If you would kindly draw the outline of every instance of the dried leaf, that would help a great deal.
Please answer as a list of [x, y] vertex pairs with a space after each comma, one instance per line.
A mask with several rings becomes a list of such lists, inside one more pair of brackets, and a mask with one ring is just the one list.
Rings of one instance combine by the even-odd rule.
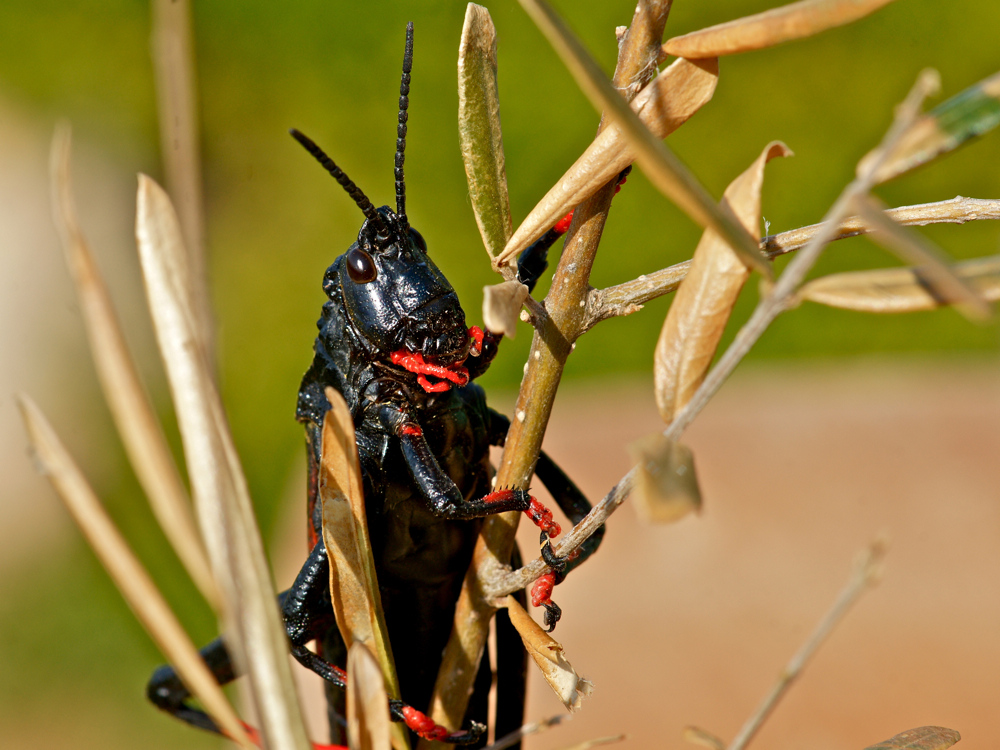
[[619, 735], [600, 737], [574, 744], [563, 749], [564, 750], [588, 750], [593, 747], [620, 742], [626, 739], [628, 735], [620, 734]]
[[572, 715], [555, 715], [539, 721], [526, 723], [517, 729], [498, 739], [492, 744], [487, 746], [484, 750], [506, 750], [519, 742], [525, 737], [541, 733], [565, 721], [572, 719]]
[[726, 750], [726, 743], [718, 737], [702, 728], [694, 726], [685, 726], [682, 732], [682, 738], [687, 742], [709, 748], [712, 750]]
[[105, 511], [96, 495], [48, 421], [34, 402], [26, 396], [19, 396], [18, 404], [35, 450], [47, 476], [73, 516], [88, 541], [136, 615], [165, 656], [173, 665], [185, 685], [229, 736], [246, 748], [254, 747], [235, 712], [181, 625], [147, 573]]
[[[556, 183], [522, 222], [501, 255], [501, 259], [511, 260], [570, 210], [592, 196], [635, 159], [634, 151], [619, 125], [611, 123], [599, 135], [563, 176]], [[677, 60], [663, 71], [640, 92], [630, 105], [645, 125], [659, 138], [664, 138], [676, 130], [712, 98], [718, 81], [718, 60], [687, 61]]]
[[197, 314], [198, 336], [207, 357], [213, 352], [213, 334], [212, 311], [207, 282], [204, 242], [204, 212], [201, 177], [201, 160], [199, 151], [198, 112], [190, 3], [186, 0], [155, 0], [152, 4], [152, 43], [161, 149], [168, 188], [177, 209], [192, 270], [193, 300]]
[[758, 248], [757, 243], [737, 220], [726, 210], [719, 207], [693, 174], [642, 122], [616, 90], [595, 61], [579, 40], [544, 0], [520, 0], [521, 4], [546, 36], [595, 108], [604, 111], [623, 129], [636, 153], [636, 160], [656, 187], [701, 226], [716, 230], [747, 263], [770, 279], [772, 269]]
[[[898, 143], [875, 173], [875, 184], [884, 182], [920, 166], [954, 150], [974, 138], [985, 134], [1000, 124], [1000, 73], [996, 73], [953, 97], [919, 118], [903, 135]], [[863, 169], [871, 157], [870, 155], [859, 163], [858, 170]]]
[[60, 126], [53, 141], [50, 163], [54, 218], [77, 291], [90, 345], [104, 394], [129, 458], [161, 527], [185, 568], [207, 601], [218, 611], [220, 600], [186, 491], [176, 464], [130, 354], [107, 288], [77, 220], [71, 187], [70, 168], [70, 132], [68, 126]]
[[348, 651], [347, 724], [348, 746], [351, 750], [387, 750], [391, 747], [390, 738], [390, 720], [388, 708], [388, 697], [379, 665], [369, 650], [360, 643], [355, 643]]
[[885, 213], [886, 207], [873, 196], [869, 195], [857, 198], [856, 203], [860, 216], [875, 230], [871, 236], [874, 241], [890, 250], [903, 260], [919, 266], [922, 277], [928, 284], [931, 292], [940, 299], [946, 300], [970, 319], [983, 320], [991, 315], [989, 304], [952, 271], [945, 255], [923, 236], [892, 221]]
[[474, 214], [486, 249], [492, 260], [501, 252], [510, 236], [512, 229], [500, 119], [497, 76], [496, 31], [487, 9], [469, 2], [466, 12], [459, 51], [458, 71], [460, 144]]
[[362, 482], [352, 416], [343, 396], [332, 388], [326, 388], [326, 396], [331, 405], [323, 424], [319, 491], [323, 514], [323, 535], [330, 562], [330, 585], [335, 614], [342, 637], [348, 646], [358, 641], [367, 644], [381, 665], [384, 681], [395, 699], [400, 696], [390, 645], [388, 641], [368, 530]]
[[[901, 313], [936, 309], [950, 303], [934, 294], [921, 269], [911, 267], [881, 269], [834, 274], [809, 281], [800, 288], [799, 296], [803, 299], [837, 308], [876, 313]], [[1000, 299], [1000, 256], [991, 256], [958, 263], [951, 267], [955, 275], [969, 285], [982, 299], [994, 302]]]
[[905, 731], [889, 739], [867, 748], [865, 750], [945, 750], [960, 741], [961, 735], [955, 730], [934, 726], [925, 726]]
[[[705, 377], [737, 298], [750, 272], [742, 256], [738, 257], [715, 232], [706, 229], [695, 251], [690, 269], [677, 292], [664, 323], [654, 355], [655, 396], [661, 416], [667, 424], [690, 399]], [[731, 183], [724, 193], [723, 202], [739, 219], [755, 240], [759, 239], [760, 205], [764, 167], [771, 158], [791, 155], [791, 151], [778, 141], [768, 144], [751, 166]]]
[[629, 453], [639, 468], [631, 497], [640, 516], [648, 522], [662, 524], [675, 522], [693, 511], [700, 511], [702, 499], [695, 470], [692, 452], [687, 446], [671, 440], [659, 432], [638, 440], [629, 446]]
[[287, 636], [282, 622], [247, 487], [219, 397], [199, 338], [188, 264], [177, 216], [165, 192], [152, 179], [140, 174], [137, 211], [136, 232], [149, 303], [178, 418], [197, 513], [215, 576], [224, 597], [223, 621], [226, 628], [227, 645], [239, 671], [246, 673], [264, 739], [269, 748], [309, 750], [292, 679], [287, 653]]
[[529, 293], [527, 286], [516, 280], [511, 280], [495, 285], [484, 287], [483, 310], [483, 318], [485, 327], [493, 333], [502, 334], [510, 338], [514, 338], [520, 310]]
[[860, 19], [888, 4], [893, 0], [802, 0], [797, 2], [700, 30], [668, 40], [663, 46], [664, 54], [687, 58], [709, 58], [763, 49], [789, 41], [812, 36], [831, 28], [842, 26]]
[[580, 708], [583, 697], [587, 697], [592, 693], [593, 685], [590, 681], [579, 677], [571, 664], [564, 658], [562, 646], [538, 625], [512, 596], [507, 596], [506, 604], [511, 621], [521, 637], [526, 649], [542, 672], [546, 681], [569, 711], [574, 712]]

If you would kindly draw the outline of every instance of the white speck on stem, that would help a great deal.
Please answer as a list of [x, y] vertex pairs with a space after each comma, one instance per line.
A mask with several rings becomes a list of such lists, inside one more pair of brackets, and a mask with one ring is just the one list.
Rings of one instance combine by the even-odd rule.
[[516, 418], [517, 418], [519, 422], [523, 422], [525, 420], [526, 416], [526, 412], [522, 410], [520, 410], [516, 412]]

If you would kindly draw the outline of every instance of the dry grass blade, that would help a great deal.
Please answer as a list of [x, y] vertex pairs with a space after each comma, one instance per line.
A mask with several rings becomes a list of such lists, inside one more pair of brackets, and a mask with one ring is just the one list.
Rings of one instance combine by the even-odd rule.
[[797, 2], [700, 30], [668, 40], [663, 46], [663, 54], [687, 58], [703, 58], [723, 56], [762, 49], [790, 41], [815, 35], [829, 29], [856, 21], [889, 4], [893, 0], [802, 0]]
[[185, 685], [229, 736], [246, 748], [253, 748], [236, 713], [168, 605], [105, 511], [89, 484], [59, 439], [54, 429], [34, 402], [25, 396], [19, 396], [18, 403], [35, 451], [48, 477], [78, 524], [88, 541], [138, 618], [166, 657], [174, 666]]
[[945, 154], [1000, 125], [1000, 73], [996, 73], [951, 98], [921, 117], [911, 126], [875, 173], [875, 182], [881, 183], [912, 170]]
[[799, 676], [809, 660], [864, 592], [878, 583], [881, 577], [883, 561], [887, 550], [887, 542], [878, 538], [863, 552], [848, 583], [810, 637], [786, 666], [772, 689], [729, 746], [727, 750], [743, 750], [773, 711], [790, 686]]
[[876, 231], [871, 235], [872, 239], [893, 252], [905, 262], [919, 266], [921, 275], [934, 295], [954, 306], [967, 317], [974, 320], [985, 320], [992, 314], [989, 304], [963, 280], [952, 271], [944, 254], [918, 233], [896, 224], [885, 213], [885, 207], [874, 196], [859, 196], [855, 203], [862, 218]]
[[720, 208], [694, 176], [666, 146], [648, 129], [614, 88], [599, 66], [579, 40], [544, 0], [520, 0], [522, 5], [549, 40], [584, 92], [598, 110], [604, 110], [615, 121], [630, 140], [638, 162], [653, 184], [680, 208], [703, 227], [711, 228], [724, 238], [746, 263], [770, 279], [771, 269], [752, 237], [730, 213]]
[[388, 709], [388, 698], [379, 665], [369, 650], [360, 643], [355, 643], [348, 651], [347, 724], [348, 746], [351, 750], [390, 750], [390, 719]]
[[497, 77], [496, 31], [487, 9], [470, 2], [467, 7], [459, 50], [458, 73], [460, 143], [473, 211], [485, 246], [491, 258], [495, 260], [509, 240], [512, 229], [500, 119]]
[[632, 497], [637, 512], [646, 522], [662, 524], [675, 522], [693, 511], [700, 511], [702, 498], [695, 470], [692, 452], [687, 446], [668, 439], [659, 432], [637, 441], [629, 446], [629, 453], [638, 470]]
[[507, 596], [506, 604], [511, 621], [521, 637], [526, 649], [542, 673], [546, 681], [567, 709], [572, 713], [581, 708], [582, 698], [591, 695], [594, 685], [588, 680], [579, 676], [571, 664], [564, 658], [562, 646], [538, 625], [512, 596]]
[[167, 185], [177, 209], [192, 271], [193, 302], [197, 313], [199, 339], [208, 357], [214, 351], [212, 313], [207, 281], [205, 250], [204, 211], [202, 194], [194, 56], [189, 0], [153, 0], [153, 35], [152, 43], [156, 85], [160, 139]]
[[[397, 677], [384, 619], [367, 523], [361, 472], [359, 464], [353, 420], [349, 409], [341, 394], [328, 387], [326, 396], [331, 405], [323, 424], [319, 491], [323, 517], [323, 536], [330, 562], [330, 590], [337, 623], [345, 643], [350, 646], [356, 642], [364, 643], [378, 660], [384, 682], [393, 698], [400, 698]], [[399, 737], [405, 735], [400, 724]]]
[[867, 748], [865, 750], [945, 750], [960, 741], [961, 737], [958, 731], [949, 728], [933, 726], [924, 726], [902, 732], [889, 739]]
[[[713, 230], [706, 230], [695, 251], [690, 268], [667, 314], [654, 354], [654, 375], [656, 400], [662, 419], [669, 424], [677, 412], [685, 406], [704, 379], [737, 299], [751, 270]], [[727, 187], [722, 201], [755, 239], [759, 239], [761, 195], [765, 165], [771, 158], [789, 156], [791, 151], [779, 141], [767, 145], [753, 164]]]
[[59, 126], [53, 141], [50, 161], [54, 219], [77, 291], [90, 345], [104, 394], [132, 465], [147, 496], [157, 520], [185, 568], [207, 601], [218, 611], [219, 597], [181, 477], [127, 347], [121, 327], [106, 286], [77, 220], [72, 194], [70, 170], [71, 138], [68, 126]]
[[[511, 260], [570, 210], [592, 196], [634, 160], [635, 156], [629, 140], [617, 124], [612, 123], [600, 133], [594, 141], [532, 210], [512, 236], [501, 257], [505, 260]], [[712, 98], [718, 81], [718, 64], [716, 60], [689, 61], [677, 60], [663, 71], [638, 94], [631, 104], [642, 122], [659, 138], [664, 138], [676, 130]]]
[[197, 332], [186, 255], [177, 218], [165, 192], [149, 178], [141, 174], [139, 184], [136, 231], [147, 292], [161, 354], [165, 362], [183, 442], [197, 513], [216, 578], [224, 597], [223, 621], [227, 631], [227, 642], [239, 671], [246, 674], [268, 748], [308, 748], [287, 656], [287, 639], [278, 609], [248, 491], [222, 407]]
[[[803, 285], [799, 293], [799, 298], [837, 308], [874, 313], [903, 313], [936, 309], [950, 303], [934, 294], [924, 277], [922, 268], [892, 268], [834, 274], [815, 279]], [[1000, 300], [1000, 256], [991, 256], [957, 263], [951, 267], [955, 275], [974, 290], [981, 299], [992, 302]]]

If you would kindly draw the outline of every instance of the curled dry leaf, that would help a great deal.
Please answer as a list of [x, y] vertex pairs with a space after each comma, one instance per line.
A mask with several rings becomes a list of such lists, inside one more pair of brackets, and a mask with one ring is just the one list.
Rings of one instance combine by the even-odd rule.
[[507, 596], [506, 604], [511, 621], [521, 637], [526, 649], [542, 673], [546, 681], [569, 711], [574, 712], [580, 708], [582, 699], [592, 693], [593, 685], [589, 680], [579, 677], [572, 665], [565, 659], [562, 646], [539, 626], [512, 596]]
[[[596, 139], [556, 183], [522, 222], [501, 255], [501, 259], [510, 260], [551, 227], [570, 210], [590, 197], [635, 160], [635, 153], [618, 124], [612, 123], [600, 133]], [[645, 125], [659, 138], [664, 138], [676, 130], [712, 98], [718, 81], [718, 60], [687, 61], [677, 60], [664, 70], [637, 95], [630, 105]]]
[[165, 363], [182, 438], [197, 513], [214, 574], [224, 598], [223, 616], [228, 647], [240, 671], [247, 675], [266, 746], [280, 750], [309, 748], [296, 696], [287, 653], [287, 637], [276, 603], [276, 598], [247, 486], [219, 395], [215, 387], [197, 324], [187, 256], [177, 216], [166, 193], [151, 178], [140, 174], [137, 205], [136, 234], [148, 298], [161, 355]]
[[[877, 313], [899, 313], [930, 310], [946, 305], [950, 301], [935, 294], [925, 278], [921, 268], [892, 268], [842, 273], [821, 277], [806, 283], [799, 291], [800, 298], [837, 308]], [[993, 302], [1000, 300], [1000, 256], [991, 256], [958, 263], [951, 267], [956, 276], [972, 287], [982, 299]]]
[[[907, 130], [876, 171], [874, 177], [875, 184], [882, 183], [931, 161], [986, 133], [1000, 124], [1000, 73], [996, 73], [963, 91], [917, 119]], [[866, 167], [873, 156], [868, 154], [858, 165], [859, 173]]]
[[95, 493], [48, 421], [34, 402], [22, 395], [18, 401], [32, 444], [47, 476], [64, 502], [98, 557], [140, 621], [168, 660], [172, 663], [184, 684], [230, 737], [246, 748], [254, 747], [223, 691], [150, 577], [106, 513]]
[[483, 310], [483, 316], [484, 324], [489, 331], [496, 334], [502, 334], [510, 338], [514, 338], [520, 310], [529, 293], [527, 286], [516, 280], [510, 280], [499, 284], [484, 287]]
[[885, 207], [874, 195], [857, 196], [855, 203], [861, 216], [875, 231], [871, 236], [873, 240], [891, 251], [904, 261], [917, 265], [932, 294], [954, 306], [968, 318], [976, 320], [984, 320], [992, 314], [989, 305], [975, 291], [953, 272], [944, 253], [923, 236], [892, 221], [885, 213]]
[[[742, 257], [738, 257], [724, 240], [711, 230], [706, 230], [697, 247], [686, 277], [683, 281], [669, 310], [656, 347], [654, 358], [655, 395], [662, 419], [668, 424], [677, 412], [688, 402], [703, 380], [714, 355], [736, 300], [750, 272]], [[782, 143], [776, 141], [767, 145], [755, 162], [725, 190], [723, 201], [752, 235], [759, 240], [760, 204], [764, 167], [771, 158], [791, 155], [791, 151]]]
[[890, 3], [893, 0], [803, 0], [670, 39], [663, 46], [663, 55], [673, 55], [683, 58], [703, 58], [723, 56], [762, 49], [790, 41], [815, 35], [828, 29], [844, 25], [860, 19]]
[[50, 162], [54, 219], [80, 301], [80, 307], [103, 392], [131, 463], [161, 527], [188, 573], [208, 602], [219, 612], [220, 600], [183, 481], [130, 353], [106, 285], [77, 220], [71, 187], [70, 166], [70, 132], [68, 126], [59, 126], [53, 141]]
[[638, 469], [632, 496], [637, 511], [647, 522], [664, 524], [676, 521], [693, 511], [700, 511], [702, 500], [695, 470], [692, 452], [687, 446], [669, 439], [661, 433], [655, 433], [633, 443], [629, 448], [629, 452]]
[[960, 741], [961, 737], [958, 731], [944, 727], [930, 726], [924, 726], [902, 732], [889, 739], [867, 748], [864, 750], [945, 750]]
[[487, 8], [469, 2], [466, 12], [459, 50], [458, 72], [460, 145], [474, 214], [486, 249], [492, 260], [504, 249], [512, 230], [499, 109], [497, 70], [496, 31]]
[[387, 750], [391, 747], [390, 738], [390, 719], [388, 709], [388, 698], [379, 665], [369, 650], [360, 643], [355, 643], [349, 648], [347, 666], [348, 677], [347, 698], [347, 725], [348, 747], [352, 750]]

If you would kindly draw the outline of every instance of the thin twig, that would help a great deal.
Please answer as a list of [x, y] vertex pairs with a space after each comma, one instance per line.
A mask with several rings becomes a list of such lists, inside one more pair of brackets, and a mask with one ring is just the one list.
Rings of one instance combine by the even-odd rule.
[[[680, 410], [663, 434], [671, 440], [678, 440], [685, 429], [713, 396], [774, 319], [790, 305], [798, 288], [826, 245], [836, 234], [836, 230], [853, 205], [855, 196], [866, 194], [872, 185], [873, 176], [910, 125], [919, 115], [920, 105], [937, 83], [936, 74], [924, 70], [904, 101], [897, 108], [894, 120], [879, 146], [863, 160], [864, 168], [844, 189], [807, 245], [788, 265], [771, 290], [759, 303], [748, 321], [684, 408]], [[600, 527], [623, 502], [632, 489], [637, 470], [634, 466], [565, 538], [552, 548], [557, 555], [567, 556]], [[502, 596], [524, 587], [549, 569], [539, 557], [517, 571], [494, 569], [482, 577], [482, 588], [485, 594], [492, 597]]]
[[485, 750], [505, 750], [521, 741], [525, 737], [531, 735], [540, 733], [560, 724], [561, 723], [572, 719], [572, 715], [555, 715], [548, 718], [535, 722], [528, 723], [502, 737], [492, 744], [486, 747]]
[[[687, 274], [691, 261], [685, 261], [642, 276], [637, 279], [600, 290], [591, 290], [587, 299], [588, 316], [587, 329], [611, 317], [628, 315], [640, 310], [645, 303], [675, 291]], [[959, 196], [949, 200], [889, 209], [885, 213], [893, 221], [903, 226], [921, 226], [944, 223], [959, 224], [980, 220], [1000, 220], [1000, 200], [966, 198]], [[801, 249], [818, 233], [823, 224], [815, 224], [766, 237], [761, 242], [761, 248], [769, 259]], [[840, 222], [832, 241], [868, 234], [874, 229], [857, 216], [851, 216]]]
[[769, 693], [752, 716], [748, 720], [726, 750], [743, 750], [775, 708], [778, 703], [801, 673], [805, 665], [863, 593], [878, 583], [887, 546], [884, 540], [877, 539], [868, 547], [847, 584], [810, 637], [788, 663]]

